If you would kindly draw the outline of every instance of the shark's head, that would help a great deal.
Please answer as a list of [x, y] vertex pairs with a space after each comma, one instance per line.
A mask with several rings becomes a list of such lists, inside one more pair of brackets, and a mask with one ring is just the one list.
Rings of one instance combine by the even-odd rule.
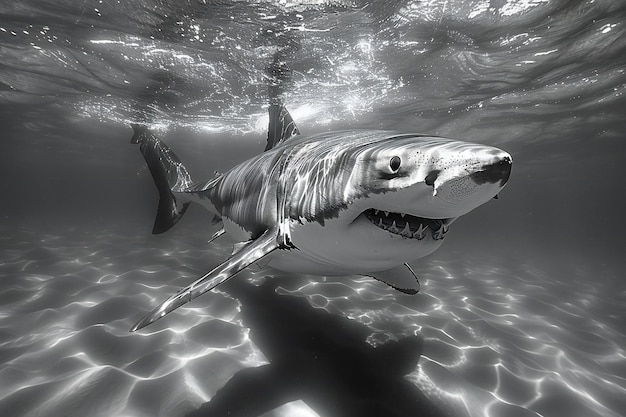
[[494, 147], [433, 137], [417, 137], [413, 134], [388, 137], [380, 142], [363, 147], [356, 156], [349, 187], [362, 196], [354, 199], [348, 210], [354, 216], [352, 226], [365, 227], [365, 221], [382, 233], [416, 241], [429, 253], [429, 244], [434, 251], [449, 230], [449, 225], [457, 218], [469, 212], [497, 196], [509, 179], [513, 158], [506, 152]]
[[[509, 179], [513, 159], [508, 153], [495, 147], [428, 136], [387, 134], [372, 141], [351, 139], [352, 145], [344, 148], [326, 160], [334, 160], [334, 166], [325, 170], [325, 178], [319, 181], [334, 181], [333, 186], [319, 187], [326, 190], [317, 207], [330, 207], [332, 211], [322, 212], [326, 221], [333, 219], [333, 228], [343, 228], [342, 232], [361, 242], [370, 242], [380, 256], [398, 255], [400, 259], [411, 260], [427, 255], [440, 246], [453, 221], [497, 196]], [[321, 194], [312, 191], [316, 188], [309, 183], [309, 196]]]

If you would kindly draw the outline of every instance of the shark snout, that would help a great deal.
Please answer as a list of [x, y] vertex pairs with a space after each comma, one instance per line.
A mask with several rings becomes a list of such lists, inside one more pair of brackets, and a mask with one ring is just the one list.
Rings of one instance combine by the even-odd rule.
[[442, 172], [434, 182], [434, 196], [445, 203], [446, 210], [455, 215], [450, 218], [464, 214], [485, 203], [497, 195], [507, 182], [511, 174], [512, 158], [507, 152], [494, 148], [488, 148], [469, 156], [467, 165], [474, 166], [469, 169], [446, 172]]
[[505, 185], [510, 176], [512, 164], [512, 160], [510, 154], [503, 154], [498, 161], [488, 164], [482, 166], [480, 170], [470, 175], [471, 180], [475, 182], [476, 184], [481, 185], [488, 183], [493, 184], [498, 183], [501, 187]]

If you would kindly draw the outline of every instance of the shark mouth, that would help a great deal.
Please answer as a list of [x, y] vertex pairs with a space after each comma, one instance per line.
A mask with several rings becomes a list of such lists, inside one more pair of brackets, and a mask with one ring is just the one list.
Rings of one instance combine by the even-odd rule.
[[448, 231], [450, 223], [452, 219], [432, 219], [419, 217], [401, 213], [396, 213], [373, 209], [368, 209], [363, 213], [368, 220], [376, 226], [391, 233], [407, 238], [421, 240], [425, 238], [429, 232], [434, 240], [442, 240]]

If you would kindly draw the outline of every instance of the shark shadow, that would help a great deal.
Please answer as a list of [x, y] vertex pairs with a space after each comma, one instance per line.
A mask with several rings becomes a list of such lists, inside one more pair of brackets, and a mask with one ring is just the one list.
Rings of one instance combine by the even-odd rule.
[[241, 301], [243, 324], [250, 328], [250, 336], [271, 363], [258, 367], [245, 369], [235, 374], [212, 399], [185, 417], [258, 416], [292, 401], [302, 400], [318, 414], [325, 417], [367, 416], [372, 415], [390, 417], [396, 416], [427, 417], [444, 416], [416, 387], [403, 377], [414, 370], [420, 358], [423, 345], [422, 339], [416, 336], [390, 342], [375, 348], [366, 342], [366, 338], [371, 332], [367, 327], [355, 321], [330, 314], [325, 310], [313, 307], [303, 298], [280, 295], [276, 293], [277, 279], [272, 277], [259, 287], [238, 280], [228, 281], [224, 290]]

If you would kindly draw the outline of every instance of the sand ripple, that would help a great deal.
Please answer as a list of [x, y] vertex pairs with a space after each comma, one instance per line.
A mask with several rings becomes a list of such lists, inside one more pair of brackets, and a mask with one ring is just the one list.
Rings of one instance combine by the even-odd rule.
[[[208, 401], [240, 371], [269, 363], [253, 337], [249, 337], [251, 322], [242, 319], [242, 312], [251, 307], [232, 294], [248, 294], [242, 287], [212, 292], [138, 334], [127, 331], [141, 314], [226, 256], [228, 247], [206, 245], [203, 238], [180, 234], [167, 238], [121, 236], [112, 232], [69, 236], [38, 235], [24, 230], [2, 235], [0, 306], [0, 387], [0, 416], [185, 416]], [[423, 343], [420, 360], [407, 377], [414, 387], [443, 411], [456, 416], [619, 416], [626, 407], [626, 351], [626, 340], [621, 323], [625, 294], [611, 292], [585, 268], [545, 268], [484, 257], [462, 257], [455, 254], [419, 265], [423, 293], [408, 297], [364, 277], [328, 278], [277, 275], [266, 279], [264, 273], [244, 273], [250, 287], [271, 280], [276, 297], [304, 299], [314, 315], [316, 310], [366, 330], [362, 339], [377, 349], [393, 342], [417, 336]], [[300, 412], [310, 417], [317, 414], [307, 404], [296, 399], [264, 415], [268, 417]], [[279, 306], [268, 305], [268, 313]]]
[[71, 237], [41, 236], [23, 232], [11, 239], [3, 235], [0, 343], [0, 358], [3, 364], [0, 374], [0, 416], [47, 416], [58, 415], [135, 416], [182, 415], [208, 399], [237, 371], [249, 366], [264, 363], [262, 355], [253, 347], [247, 336], [248, 331], [238, 320], [239, 302], [224, 294], [211, 293], [204, 304], [184, 309], [165, 325], [140, 334], [132, 334], [127, 331], [135, 320], [156, 301], [186, 282], [190, 272], [185, 267], [186, 259], [206, 259], [205, 245], [196, 241], [171, 253], [154, 245], [156, 241], [150, 238], [129, 239], [113, 235]]

